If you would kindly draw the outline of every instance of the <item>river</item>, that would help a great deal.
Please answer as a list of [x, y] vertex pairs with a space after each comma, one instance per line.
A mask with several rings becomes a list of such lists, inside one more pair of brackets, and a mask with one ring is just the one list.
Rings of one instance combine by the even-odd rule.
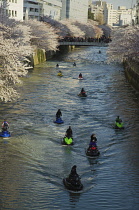
[[[21, 97], [16, 102], [2, 103], [0, 107], [0, 117], [2, 122], [5, 117], [10, 124], [11, 137], [8, 139], [0, 139], [0, 209], [3, 210], [68, 210], [72, 209], [79, 210], [85, 209], [90, 210], [135, 210], [139, 209], [139, 119], [139, 94], [135, 92], [125, 78], [123, 67], [118, 64], [108, 64], [106, 61], [106, 52], [107, 48], [91, 47], [82, 47], [37, 66], [23, 79], [23, 86], [19, 86], [19, 90]], [[63, 187], [62, 179], [70, 173], [71, 166], [77, 164], [77, 171], [84, 186], [82, 192], [78, 193], [71, 193]], [[98, 140], [98, 145], [100, 152], [100, 156], [92, 159], [87, 158], [85, 154], [85, 149], [88, 145], [91, 133], [95, 133]], [[75, 145], [71, 146], [62, 146], [61, 141], [69, 125], [72, 127]], [[112, 126], [117, 115], [121, 117], [125, 125], [125, 129], [120, 131], [114, 130]], [[58, 125], [53, 123], [56, 113], [59, 108], [62, 112], [62, 117], [64, 124]], [[77, 96], [83, 86], [87, 94], [87, 98], [81, 98]], [[77, 79], [80, 71], [85, 79], [81, 81]], [[58, 70], [62, 71], [64, 77], [57, 77]], [[72, 65], [76, 60], [76, 68]], [[55, 68], [58, 62], [60, 68]]]

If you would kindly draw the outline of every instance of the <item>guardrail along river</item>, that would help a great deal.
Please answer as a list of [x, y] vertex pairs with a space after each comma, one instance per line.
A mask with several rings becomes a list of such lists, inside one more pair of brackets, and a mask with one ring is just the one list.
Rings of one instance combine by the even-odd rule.
[[[18, 88], [21, 93], [20, 99], [16, 102], [6, 104], [2, 103], [0, 107], [0, 115], [2, 121], [5, 117], [10, 124], [11, 138], [7, 139], [0, 139], [0, 209], [21, 210], [37, 210], [41, 209], [60, 210], [68, 210], [72, 209], [79, 210], [85, 209], [90, 210], [135, 210], [139, 209], [139, 103], [139, 96], [125, 79], [123, 67], [117, 64], [107, 64], [106, 59], [106, 47], [81, 47], [54, 60], [48, 61], [34, 68], [23, 81], [23, 86]], [[63, 187], [62, 179], [68, 175], [73, 165], [77, 165], [77, 172], [80, 176], [84, 187], [82, 193], [71, 193]], [[98, 140], [97, 142], [100, 152], [100, 156], [92, 159], [87, 158], [85, 154], [85, 148], [88, 146], [91, 133], [95, 133]], [[61, 141], [69, 124], [73, 131], [74, 145], [69, 147], [61, 145]], [[114, 130], [112, 126], [117, 115], [121, 116], [126, 129], [119, 131]], [[62, 117], [64, 124], [58, 125], [53, 123], [56, 113], [59, 108], [62, 112]], [[87, 98], [80, 98], [77, 95], [83, 87], [87, 93]], [[62, 71], [64, 77], [57, 77], [58, 70]], [[84, 80], [78, 80], [79, 73], [82, 73]], [[74, 60], [78, 66], [73, 66]], [[58, 62], [60, 68], [55, 68]]]

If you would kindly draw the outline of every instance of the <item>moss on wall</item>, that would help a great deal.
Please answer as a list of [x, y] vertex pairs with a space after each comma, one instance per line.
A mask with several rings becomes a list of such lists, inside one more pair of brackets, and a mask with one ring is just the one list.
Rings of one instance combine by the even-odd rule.
[[36, 49], [33, 54], [33, 56], [34, 66], [38, 64], [42, 63], [46, 61], [46, 54], [44, 49]]
[[56, 52], [54, 51], [46, 51], [43, 49], [36, 49], [33, 54], [34, 55], [29, 56], [28, 58], [30, 61], [29, 65], [33, 67], [36, 65], [37, 65], [46, 61], [47, 60], [48, 60], [54, 57], [55, 56], [59, 56], [57, 55], [62, 54], [68, 52], [72, 50], [74, 50], [75, 46], [59, 46], [59, 48]]

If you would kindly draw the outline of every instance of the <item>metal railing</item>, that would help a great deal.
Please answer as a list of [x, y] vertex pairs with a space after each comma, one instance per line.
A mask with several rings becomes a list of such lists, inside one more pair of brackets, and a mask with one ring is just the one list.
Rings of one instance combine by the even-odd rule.
[[59, 42], [59, 45], [64, 45], [62, 46], [66, 45], [77, 46], [108, 46], [108, 43], [102, 42], [68, 42], [62, 41], [64, 42]]

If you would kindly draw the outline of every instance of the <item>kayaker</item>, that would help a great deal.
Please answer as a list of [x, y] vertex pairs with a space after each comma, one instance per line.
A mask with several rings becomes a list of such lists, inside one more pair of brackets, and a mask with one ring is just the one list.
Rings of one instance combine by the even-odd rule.
[[73, 66], [76, 66], [76, 63], [74, 61]]
[[121, 123], [122, 121], [118, 115], [115, 121], [118, 123]]
[[70, 179], [75, 176], [78, 176], [76, 169], [77, 167], [75, 164], [71, 169], [71, 171], [69, 175], [69, 179]]
[[83, 95], [87, 94], [86, 93], [84, 89], [85, 88], [82, 88], [80, 93]]
[[122, 121], [118, 115], [115, 121], [115, 128], [121, 128], [119, 129], [124, 128], [124, 125]]
[[80, 72], [79, 77], [80, 78], [82, 78], [82, 74]]
[[4, 131], [8, 130], [9, 126], [9, 124], [6, 120], [5, 118], [4, 121], [2, 123], [2, 130]]
[[70, 125], [66, 132], [66, 136], [69, 138], [72, 137], [72, 130]]
[[97, 139], [95, 134], [92, 134], [91, 136], [91, 140], [89, 141], [93, 141], [97, 142]]
[[92, 147], [96, 149], [97, 147], [97, 143], [96, 145], [97, 139], [96, 137], [94, 133], [93, 135], [92, 133], [91, 138], [89, 145], [89, 148], [93, 148]]
[[60, 109], [59, 108], [56, 114], [56, 119], [60, 118], [62, 115], [62, 113]]

